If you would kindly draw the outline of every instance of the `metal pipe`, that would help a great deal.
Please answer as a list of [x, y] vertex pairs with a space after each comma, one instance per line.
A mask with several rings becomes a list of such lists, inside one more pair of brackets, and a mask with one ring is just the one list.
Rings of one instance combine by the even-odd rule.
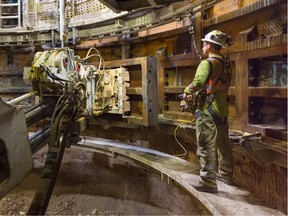
[[18, 6], [18, 3], [9, 3], [5, 4], [4, 2], [4, 4], [2, 3], [1, 2], [0, 7], [11, 7]]
[[53, 28], [51, 31], [52, 43], [52, 47], [55, 47], [55, 31]]
[[74, 26], [72, 29], [72, 34], [73, 44], [76, 44], [76, 29]]
[[22, 1], [18, 0], [18, 27], [21, 27], [21, 2]]
[[25, 112], [25, 116], [27, 127], [28, 127], [36, 123], [42, 119], [52, 114], [54, 107], [55, 109], [55, 103], [57, 103], [53, 100], [52, 100], [44, 103], [42, 103], [36, 106], [31, 108]]
[[38, 131], [31, 136], [29, 138], [30, 145], [32, 153], [36, 152], [37, 150], [41, 148], [47, 143], [48, 143], [50, 132], [50, 126], [48, 126], [44, 128], [43, 129]]
[[15, 16], [0, 16], [0, 19], [13, 19], [16, 18], [14, 19], [18, 18], [18, 15], [13, 15]]
[[37, 94], [37, 91], [32, 91], [28, 93], [14, 99], [8, 102], [6, 102], [10, 105], [14, 105], [20, 102], [33, 96]]
[[65, 47], [64, 46], [64, 26], [65, 28], [64, 24], [65, 25], [64, 21], [65, 17], [65, 2], [64, 0], [60, 0], [59, 2], [60, 22], [60, 34], [61, 48]]

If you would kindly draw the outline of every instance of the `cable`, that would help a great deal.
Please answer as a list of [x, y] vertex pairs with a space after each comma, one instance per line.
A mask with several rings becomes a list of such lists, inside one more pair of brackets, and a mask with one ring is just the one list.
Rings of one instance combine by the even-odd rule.
[[40, 67], [50, 78], [58, 81], [63, 85], [64, 84], [60, 81], [67, 82], [72, 82], [72, 81], [64, 79], [61, 78], [52, 73], [50, 69], [47, 67], [43, 67], [45, 66], [40, 65]]
[[[96, 88], [100, 87], [98, 86], [101, 79], [104, 73], [105, 69], [105, 61], [102, 56], [101, 56], [99, 52], [96, 48], [92, 47], [88, 50], [88, 51], [85, 58], [82, 59], [83, 62], [88, 59], [92, 57], [99, 57], [100, 61], [98, 67], [98, 71], [101, 71], [101, 67], [103, 62], [103, 67], [102, 72], [99, 77], [95, 86], [96, 86]], [[97, 54], [94, 54], [90, 55], [91, 50], [95, 50]]]
[[199, 59], [202, 59], [202, 55], [201, 55], [196, 43], [195, 32], [195, 14], [194, 16], [190, 16], [190, 22], [189, 33], [191, 34], [191, 38], [194, 48]]
[[[184, 150], [184, 153], [180, 154], [173, 155], [173, 156], [183, 158], [185, 158], [186, 154], [187, 156], [187, 151], [184, 147], [180, 142], [178, 139], [176, 134], [179, 127], [190, 122], [190, 121], [187, 120], [188, 118], [185, 120], [183, 120], [185, 121], [181, 123], [175, 128], [174, 133], [174, 138], [179, 146]], [[194, 121], [194, 119], [193, 119], [191, 123], [195, 122]]]

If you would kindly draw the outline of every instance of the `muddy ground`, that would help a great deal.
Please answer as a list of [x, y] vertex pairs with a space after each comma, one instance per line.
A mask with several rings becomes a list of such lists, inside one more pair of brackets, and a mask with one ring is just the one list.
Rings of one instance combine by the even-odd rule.
[[[191, 197], [171, 183], [169, 185], [166, 180], [161, 180], [160, 176], [137, 165], [130, 161], [125, 161], [82, 149], [71, 148], [66, 150], [64, 156], [57, 181], [46, 213], [49, 215], [176, 215], [198, 215], [204, 213], [194, 202]], [[38, 153], [34, 155], [34, 168], [32, 173], [18, 186], [0, 200], [0, 215], [25, 215], [28, 210], [34, 195], [41, 172], [45, 160], [46, 150], [42, 149]]]

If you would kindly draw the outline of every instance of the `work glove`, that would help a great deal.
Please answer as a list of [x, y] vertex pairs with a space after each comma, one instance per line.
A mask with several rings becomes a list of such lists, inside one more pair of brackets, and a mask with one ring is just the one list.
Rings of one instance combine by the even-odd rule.
[[185, 101], [188, 101], [193, 99], [194, 95], [194, 93], [192, 89], [192, 84], [191, 84], [184, 89], [184, 95], [183, 93], [184, 96], [183, 97]]
[[184, 89], [184, 94], [191, 94], [192, 92], [191, 88], [188, 86]]

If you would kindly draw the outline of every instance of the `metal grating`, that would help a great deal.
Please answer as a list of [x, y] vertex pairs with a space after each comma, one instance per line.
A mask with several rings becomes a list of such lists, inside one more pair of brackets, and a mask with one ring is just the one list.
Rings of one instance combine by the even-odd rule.
[[80, 0], [72, 1], [74, 0], [70, 0], [66, 2], [66, 18], [68, 22], [71, 18], [81, 15], [85, 15], [94, 12], [98, 12], [107, 8], [104, 4], [101, 3], [97, 0]]
[[21, 25], [21, 20], [19, 16], [20, 12], [20, 8], [19, 3], [17, 0], [0, 0], [0, 28], [13, 28]]
[[58, 19], [58, 0], [31, 0], [29, 1], [28, 2], [28, 26], [30, 26], [42, 28], [46, 26], [51, 27], [51, 25], [57, 25]]
[[277, 36], [283, 34], [287, 27], [287, 15], [282, 15], [270, 20], [269, 22], [262, 24], [258, 26], [258, 30], [260, 34], [262, 37], [273, 36]]
[[52, 0], [54, 1], [49, 1], [43, 2], [43, 1], [36, 4], [36, 6], [37, 16], [38, 20], [44, 20], [46, 21], [51, 20], [55, 20], [55, 19], [57, 16], [58, 1]]
[[35, 24], [35, 11], [34, 2], [29, 1], [29, 7], [28, 12], [29, 10], [28, 17], [28, 26], [35, 26], [36, 22]]

